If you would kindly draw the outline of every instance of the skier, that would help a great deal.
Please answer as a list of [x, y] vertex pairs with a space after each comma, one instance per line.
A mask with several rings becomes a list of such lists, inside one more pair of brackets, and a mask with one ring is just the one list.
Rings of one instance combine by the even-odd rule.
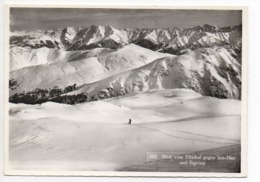
[[130, 118], [128, 124], [131, 125], [131, 120]]

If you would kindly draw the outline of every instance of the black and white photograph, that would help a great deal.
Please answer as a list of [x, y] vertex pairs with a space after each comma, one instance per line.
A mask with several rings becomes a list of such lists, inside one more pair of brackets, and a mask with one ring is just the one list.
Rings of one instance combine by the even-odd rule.
[[246, 173], [246, 158], [244, 154], [246, 150], [246, 113], [246, 66], [247, 62], [245, 54], [245, 11], [243, 7], [215, 8], [164, 8], [92, 7], [24, 7], [8, 6], [6, 51], [8, 56], [6, 60], [6, 97], [5, 142], [5, 173], [11, 175], [51, 175], [116, 176], [186, 176], [234, 176], [243, 177]]

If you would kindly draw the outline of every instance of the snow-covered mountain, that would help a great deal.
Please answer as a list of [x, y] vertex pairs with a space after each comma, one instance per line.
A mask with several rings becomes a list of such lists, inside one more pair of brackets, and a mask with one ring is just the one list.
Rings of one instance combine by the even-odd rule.
[[240, 99], [241, 91], [241, 64], [242, 26], [226, 27], [221, 27], [206, 25], [189, 28], [147, 29], [117, 29], [110, 26], [93, 26], [89, 27], [68, 27], [61, 29], [42, 31], [43, 30], [31, 31], [12, 32], [10, 39], [10, 79], [17, 85], [10, 90], [10, 95], [22, 92], [31, 91], [35, 89], [50, 89], [57, 86], [63, 89], [68, 86], [75, 84], [78, 86], [78, 90], [66, 94], [70, 95], [82, 93], [97, 95], [101, 92], [104, 94], [108, 93], [108, 89], [118, 87], [126, 92], [144, 92], [153, 89], [161, 89], [188, 88], [202, 94], [222, 98], [233, 98]]
[[84, 85], [82, 88], [69, 94], [76, 94], [84, 92], [84, 93], [97, 94], [101, 92], [109, 97], [109, 88], [117, 89], [116, 87], [120, 86], [121, 91], [127, 90], [129, 92], [145, 92], [154, 89], [159, 89], [188, 88], [204, 95], [212, 96], [220, 98], [231, 98], [240, 99], [241, 91], [241, 65], [236, 61], [225, 48], [215, 47], [213, 48], [202, 48], [191, 51], [183, 55], [175, 57], [166, 57], [157, 59], [151, 63], [145, 65], [136, 69], [127, 71], [107, 78], [97, 82]]
[[82, 29], [74, 38], [69, 50], [84, 50], [99, 47], [105, 47], [115, 49], [120, 48], [129, 43], [130, 41], [127, 36], [127, 32], [123, 30], [119, 30], [109, 26], [103, 27], [105, 26], [90, 26], [92, 27]]
[[110, 49], [102, 48], [98, 48], [90, 50], [78, 51], [67, 51], [60, 49], [55, 49], [44, 47], [42, 47], [38, 49], [33, 49], [26, 47], [13, 47], [11, 48], [10, 49], [10, 71], [16, 70], [22, 68], [28, 67], [29, 66], [44, 65], [53, 63], [58, 62], [77, 61], [77, 60], [96, 56], [105, 52], [110, 52], [111, 50]]
[[11, 32], [10, 43], [10, 47], [29, 47], [33, 49], [37, 49], [42, 47], [53, 48], [57, 48], [62, 49], [64, 48], [61, 42], [61, 34], [62, 30], [61, 29], [57, 29], [55, 30], [46, 30], [26, 31], [19, 31]]
[[[41, 48], [34, 51], [33, 54], [29, 54], [23, 55], [25, 60], [30, 60], [26, 63], [32, 65], [28, 67], [25, 65], [19, 65], [19, 61], [21, 57], [17, 56], [16, 63], [11, 58], [11, 67], [14, 71], [10, 71], [10, 78], [17, 81], [18, 85], [16, 89], [11, 91], [11, 95], [18, 92], [33, 90], [37, 88], [42, 88], [49, 89], [55, 86], [63, 88], [74, 84], [81, 85], [99, 80], [117, 73], [136, 68], [147, 64], [161, 57], [173, 57], [173, 55], [151, 51], [151, 50], [137, 46], [138, 45], [130, 44], [115, 51], [105, 48], [96, 48], [91, 50], [79, 51], [67, 51], [56, 49]], [[15, 66], [20, 66], [24, 68], [15, 70]], [[13, 57], [15, 53], [10, 52]]]

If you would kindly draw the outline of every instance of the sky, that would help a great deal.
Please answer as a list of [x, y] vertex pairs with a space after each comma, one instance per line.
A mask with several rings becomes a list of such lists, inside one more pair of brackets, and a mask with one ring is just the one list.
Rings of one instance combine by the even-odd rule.
[[109, 25], [118, 28], [164, 28], [177, 27], [181, 28], [186, 27], [190, 27], [207, 24], [221, 26], [221, 27], [228, 26], [238, 25], [242, 23], [242, 12], [238, 10], [171, 10], [167, 9], [163, 10], [126, 9], [109, 9], [63, 8], [10, 8], [10, 27], [11, 31], [22, 30], [36, 30], [38, 29], [45, 30], [68, 27], [68, 26], [79, 27], [87, 27], [93, 25], [100, 25], [104, 26]]

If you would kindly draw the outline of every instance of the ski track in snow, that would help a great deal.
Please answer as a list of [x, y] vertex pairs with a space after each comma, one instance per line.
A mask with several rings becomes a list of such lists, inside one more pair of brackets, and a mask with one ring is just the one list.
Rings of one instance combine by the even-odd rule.
[[62, 72], [65, 74], [66, 74], [62, 66], [61, 68]]
[[[140, 126], [134, 125], [139, 128], [143, 128], [149, 130], [150, 130], [161, 133], [161, 134], [166, 135], [170, 137], [181, 139], [194, 141], [201, 142], [215, 143], [218, 144], [225, 144], [230, 145], [239, 144], [239, 142], [238, 140], [228, 139], [224, 139], [225, 140], [237, 141], [238, 143], [232, 143], [222, 142], [218, 142], [206, 140], [202, 140], [194, 139], [190, 138], [180, 137], [179, 136], [168, 133], [167, 132], [156, 129], [150, 128], [151, 127]], [[222, 139], [224, 138], [218, 137], [213, 137], [204, 135], [202, 135], [207, 137], [210, 138], [214, 138], [224, 140]], [[191, 134], [189, 135], [193, 135], [195, 134]], [[201, 134], [200, 136], [202, 136]]]

